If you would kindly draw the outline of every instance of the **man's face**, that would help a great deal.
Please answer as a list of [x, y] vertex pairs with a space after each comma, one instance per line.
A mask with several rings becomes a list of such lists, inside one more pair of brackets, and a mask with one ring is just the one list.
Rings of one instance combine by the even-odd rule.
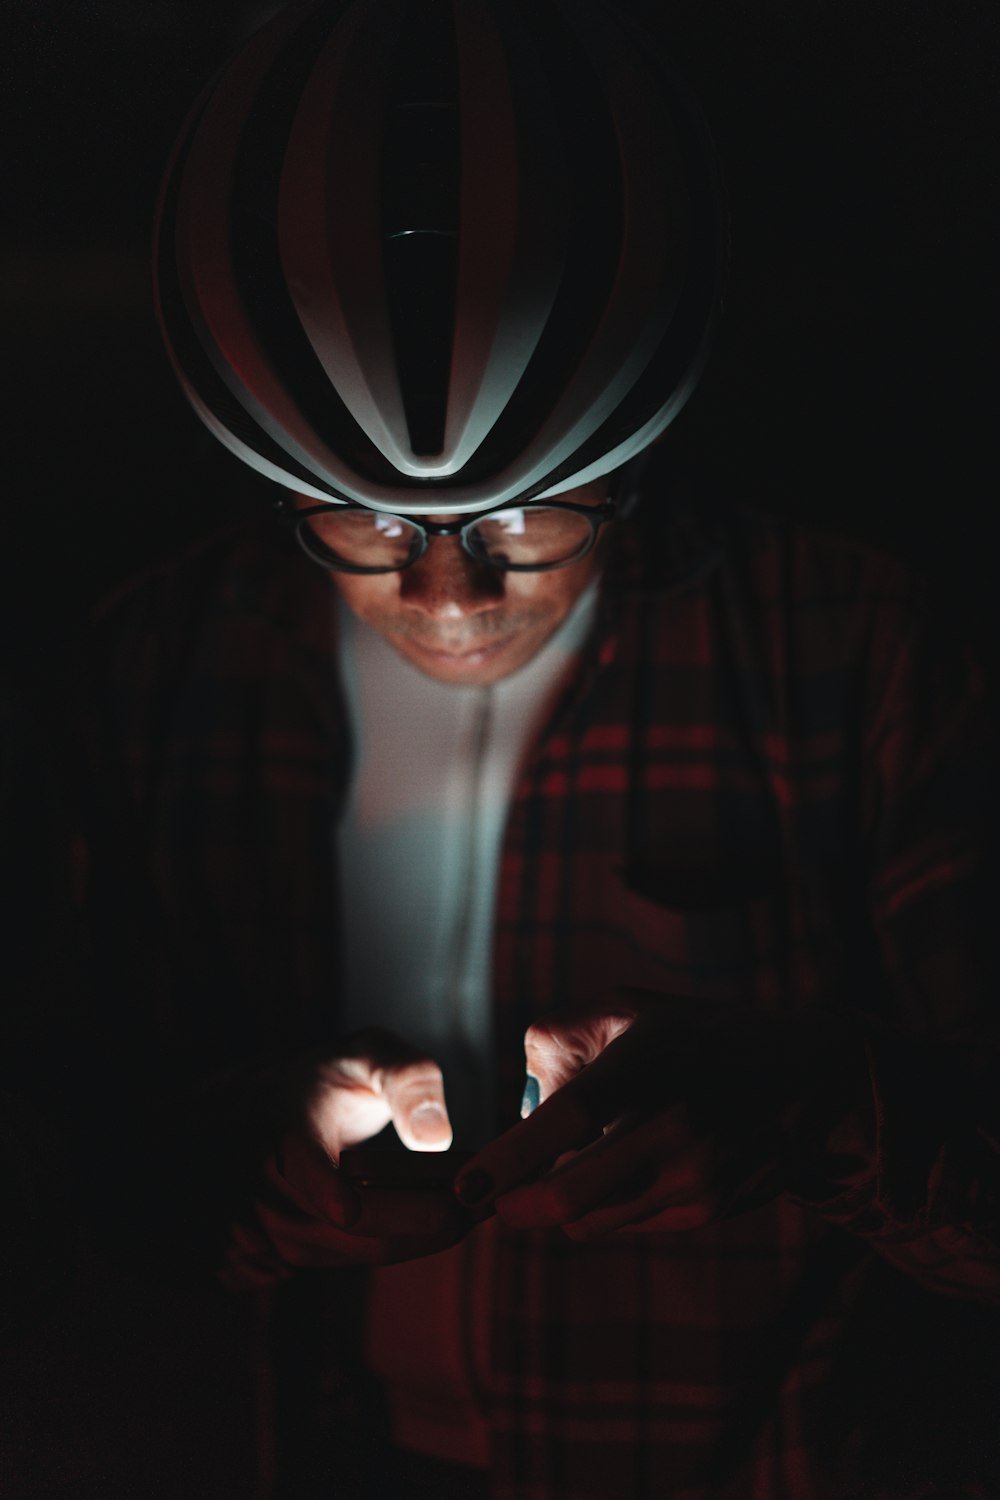
[[[532, 659], [557, 629], [602, 566], [604, 532], [592, 552], [579, 561], [552, 572], [527, 573], [501, 572], [475, 560], [463, 549], [459, 536], [432, 538], [422, 558], [401, 572], [372, 575], [331, 573], [336, 587], [352, 612], [375, 630], [414, 666], [437, 681], [459, 685], [485, 685], [504, 678]], [[606, 498], [608, 480], [560, 494], [556, 499], [597, 506]], [[442, 522], [471, 518], [432, 516], [428, 520]]]

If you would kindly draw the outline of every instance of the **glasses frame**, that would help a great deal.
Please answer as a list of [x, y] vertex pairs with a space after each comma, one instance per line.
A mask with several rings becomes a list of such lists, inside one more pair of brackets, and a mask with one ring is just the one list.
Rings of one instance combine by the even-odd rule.
[[[365, 575], [377, 575], [403, 571], [424, 557], [432, 538], [458, 536], [466, 553], [476, 561], [500, 572], [544, 572], [555, 571], [580, 561], [592, 551], [602, 525], [612, 520], [618, 509], [617, 502], [609, 498], [596, 507], [575, 502], [546, 500], [535, 508], [566, 510], [584, 516], [590, 523], [590, 537], [572, 557], [559, 562], [538, 564], [502, 564], [476, 548], [469, 535], [476, 526], [490, 515], [513, 509], [531, 509], [530, 504], [519, 506], [506, 501], [465, 520], [446, 523], [434, 523], [421, 516], [376, 511], [371, 507], [353, 503], [335, 505], [324, 503], [303, 508], [295, 508], [282, 499], [274, 501], [279, 519], [294, 528], [296, 539], [302, 549], [313, 562], [334, 571]], [[389, 516], [406, 522], [416, 529], [417, 548], [407, 562], [397, 567], [365, 566], [324, 559], [317, 555], [303, 538], [303, 528], [310, 518], [323, 514], [328, 515], [332, 512], [358, 511]]]

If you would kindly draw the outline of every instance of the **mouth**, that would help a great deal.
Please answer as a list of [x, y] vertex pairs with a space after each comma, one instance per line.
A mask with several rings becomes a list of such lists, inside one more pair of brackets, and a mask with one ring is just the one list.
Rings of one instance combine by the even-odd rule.
[[498, 657], [510, 646], [513, 636], [507, 636], [498, 640], [489, 642], [469, 648], [448, 649], [428, 646], [412, 637], [409, 638], [409, 645], [419, 655], [429, 661], [443, 666], [466, 667], [472, 668], [484, 665]]

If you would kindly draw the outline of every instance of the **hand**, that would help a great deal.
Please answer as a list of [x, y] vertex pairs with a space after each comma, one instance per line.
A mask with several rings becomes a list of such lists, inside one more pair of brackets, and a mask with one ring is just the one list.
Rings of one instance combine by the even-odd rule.
[[753, 1195], [757, 1202], [778, 1192], [774, 1169], [778, 1133], [770, 1104], [781, 1105], [776, 1069], [781, 1046], [776, 1026], [758, 1017], [714, 1012], [708, 1023], [704, 1008], [684, 1000], [622, 992], [604, 1013], [536, 1023], [525, 1036], [528, 1082], [523, 1120], [479, 1153], [459, 1175], [456, 1188], [460, 1201], [479, 1211], [491, 1204], [511, 1228], [561, 1228], [571, 1239], [586, 1239], [613, 1231], [674, 1232], [707, 1225]]
[[294, 1268], [394, 1262], [436, 1252], [460, 1240], [473, 1222], [448, 1189], [382, 1189], [352, 1185], [336, 1169], [342, 1151], [371, 1138], [391, 1122], [404, 1145], [412, 1151], [444, 1151], [453, 1141], [440, 1070], [435, 1062], [386, 1032], [373, 1029], [358, 1034], [331, 1059], [320, 1063], [291, 1090], [293, 1123], [267, 1160], [252, 1213], [233, 1229], [225, 1279], [238, 1284], [270, 1282]]

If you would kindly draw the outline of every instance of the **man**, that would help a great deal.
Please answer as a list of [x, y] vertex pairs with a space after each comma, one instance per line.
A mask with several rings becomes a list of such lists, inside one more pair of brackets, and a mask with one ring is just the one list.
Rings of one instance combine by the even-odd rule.
[[[283, 10], [213, 82], [185, 127], [164, 188], [157, 239], [157, 298], [168, 351], [195, 410], [224, 443], [288, 494], [280, 507], [309, 559], [285, 556], [250, 531], [160, 573], [109, 612], [92, 649], [92, 905], [104, 985], [137, 1030], [149, 1136], [195, 1127], [200, 1163], [164, 1148], [178, 1195], [200, 1190], [199, 1235], [215, 1224], [227, 1280], [261, 1287], [299, 1276], [321, 1307], [370, 1265], [363, 1371], [348, 1368], [332, 1314], [323, 1379], [341, 1418], [289, 1491], [554, 1497], [939, 1496], [997, 1480], [996, 1454], [981, 1443], [939, 1449], [906, 1422], [910, 1397], [946, 1394], [923, 1377], [870, 1398], [844, 1362], [873, 1305], [926, 1321], [935, 1296], [997, 1300], [997, 1131], [983, 906], [983, 799], [990, 775], [976, 667], [930, 623], [921, 590], [885, 558], [689, 494], [666, 460], [646, 461], [698, 379], [718, 303], [725, 233], [712, 151], [697, 110], [671, 73], [622, 21], [599, 5], [355, 5]], [[350, 1448], [371, 1372], [382, 1379], [394, 1456]], [[409, 1153], [472, 1152], [436, 1176], [397, 1153], [353, 1165], [346, 1156], [391, 1125]]]

